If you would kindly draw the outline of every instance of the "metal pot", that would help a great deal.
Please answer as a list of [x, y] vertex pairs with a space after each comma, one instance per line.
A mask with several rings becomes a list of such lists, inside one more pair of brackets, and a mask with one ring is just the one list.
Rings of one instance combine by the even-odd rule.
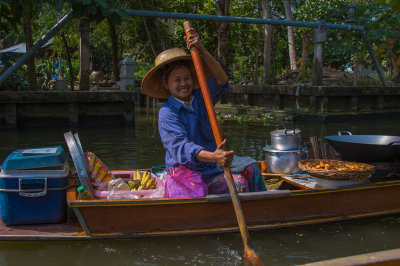
[[270, 133], [271, 139], [271, 144], [274, 149], [279, 150], [286, 150], [284, 151], [299, 149], [301, 144], [301, 130], [297, 129], [278, 129], [278, 126], [275, 131], [271, 131]]
[[295, 174], [303, 172], [298, 166], [299, 161], [307, 158], [307, 151], [308, 151], [306, 146], [293, 150], [288, 150], [284, 151], [275, 149], [271, 146], [267, 146], [262, 149], [266, 152], [266, 165], [269, 172], [279, 174]]

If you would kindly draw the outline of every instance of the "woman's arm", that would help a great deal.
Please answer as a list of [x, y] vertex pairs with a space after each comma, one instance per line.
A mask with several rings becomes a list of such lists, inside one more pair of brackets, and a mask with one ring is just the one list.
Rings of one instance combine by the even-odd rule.
[[189, 37], [190, 38], [185, 38], [189, 51], [192, 46], [196, 46], [201, 54], [203, 58], [203, 60], [207, 65], [211, 72], [220, 87], [224, 87], [228, 81], [229, 80], [227, 75], [220, 64], [218, 62], [208, 51], [203, 45], [198, 34], [193, 27], [187, 30], [191, 33]]

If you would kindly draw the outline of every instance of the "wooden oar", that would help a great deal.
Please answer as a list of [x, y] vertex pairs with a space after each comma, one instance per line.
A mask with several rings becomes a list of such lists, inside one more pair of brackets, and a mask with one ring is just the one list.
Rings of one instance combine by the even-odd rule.
[[[236, 215], [239, 227], [243, 241], [245, 250], [245, 259], [253, 265], [263, 265], [259, 257], [251, 247], [250, 239], [245, 219], [243, 212], [233, 180], [231, 170], [229, 167], [224, 167], [225, 179], [228, 185], [229, 190]], [[202, 64], [199, 53], [197, 47], [193, 46], [190, 50], [196, 71], [197, 76], [203, 96], [209, 118], [211, 123], [212, 129], [217, 146], [221, 145], [222, 139], [211, 96], [210, 95]], [[184, 22], [184, 26], [186, 34], [186, 38], [190, 36], [190, 32], [188, 30], [190, 29], [190, 25], [189, 21]]]

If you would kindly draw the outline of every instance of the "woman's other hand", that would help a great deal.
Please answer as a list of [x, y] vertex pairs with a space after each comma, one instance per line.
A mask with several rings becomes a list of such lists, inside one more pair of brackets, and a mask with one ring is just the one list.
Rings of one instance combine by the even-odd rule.
[[234, 151], [232, 150], [228, 151], [224, 151], [223, 148], [226, 144], [227, 140], [225, 138], [224, 140], [217, 148], [214, 152], [215, 162], [216, 163], [222, 167], [228, 167], [231, 165], [234, 155]]
[[186, 41], [187, 47], [189, 50], [193, 47], [197, 47], [201, 53], [202, 51], [203, 53], [203, 49], [205, 49], [201, 41], [200, 42], [200, 37], [199, 35], [194, 28], [190, 28], [187, 30], [189, 33], [189, 37], [184, 36], [184, 38]]
[[217, 148], [214, 152], [206, 151], [207, 150], [202, 150], [195, 156], [198, 161], [215, 163], [222, 167], [228, 167], [231, 165], [233, 158], [234, 154], [233, 150], [228, 151], [224, 151], [223, 148], [226, 144], [226, 138]]

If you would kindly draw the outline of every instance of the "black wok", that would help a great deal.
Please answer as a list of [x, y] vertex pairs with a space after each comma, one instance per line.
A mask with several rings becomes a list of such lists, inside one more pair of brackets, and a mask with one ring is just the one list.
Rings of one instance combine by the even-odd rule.
[[[400, 157], [400, 136], [371, 135], [354, 135], [347, 131], [339, 131], [337, 136], [325, 136], [325, 138], [334, 149], [341, 154], [342, 158], [346, 160], [364, 162], [380, 162], [389, 161]], [[347, 133], [349, 135], [343, 135], [343, 133]]]

